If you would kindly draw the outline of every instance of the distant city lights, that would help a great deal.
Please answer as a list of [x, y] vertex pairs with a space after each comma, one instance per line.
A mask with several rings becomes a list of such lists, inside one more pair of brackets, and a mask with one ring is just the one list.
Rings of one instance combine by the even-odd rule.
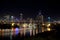
[[[27, 19], [23, 19], [23, 14], [21, 12], [20, 17], [20, 19], [13, 17], [15, 16], [10, 16], [10, 19], [8, 16], [8, 20], [4, 20], [2, 21], [8, 24], [9, 23], [10, 23], [12, 27], [9, 31], [12, 31], [13, 35], [16, 34], [16, 36], [19, 32], [22, 36], [24, 34], [25, 36], [27, 32], [30, 32], [30, 35], [34, 35], [40, 33], [41, 32], [45, 32], [45, 29], [47, 31], [51, 31], [50, 25], [51, 27], [50, 20], [52, 18], [48, 17], [48, 21], [46, 23], [49, 21], [48, 25], [47, 23], [46, 25], [44, 21], [43, 15], [41, 15], [41, 12], [38, 16], [37, 14], [38, 18], [37, 16], [36, 20], [32, 18]], [[2, 29], [2, 32], [5, 32], [7, 30]], [[5, 21], [6, 21], [7, 22], [5, 22]], [[13, 29], [13, 27], [14, 27], [14, 28]], [[16, 27], [18, 28], [15, 28]], [[0, 31], [1, 31], [1, 30], [0, 29]]]
[[47, 31], [51, 31], [51, 29], [49, 28], [47, 28]]
[[17, 35], [19, 32], [19, 28], [15, 28], [15, 34]]
[[15, 23], [12, 23], [12, 25], [13, 27]]
[[50, 27], [51, 26], [50, 22], [48, 25], [47, 23], [47, 27]]
[[28, 26], [25, 22], [23, 25], [24, 29], [25, 28]]

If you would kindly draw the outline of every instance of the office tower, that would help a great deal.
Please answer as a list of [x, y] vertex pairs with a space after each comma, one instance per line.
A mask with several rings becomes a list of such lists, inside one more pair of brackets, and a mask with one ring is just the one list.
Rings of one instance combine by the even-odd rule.
[[21, 12], [20, 14], [20, 20], [24, 19], [23, 18], [23, 14]]

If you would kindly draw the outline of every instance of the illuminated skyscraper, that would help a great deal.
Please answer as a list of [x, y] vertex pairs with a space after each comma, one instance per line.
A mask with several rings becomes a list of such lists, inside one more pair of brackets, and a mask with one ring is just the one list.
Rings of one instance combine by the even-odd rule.
[[37, 14], [37, 19], [38, 23], [37, 21], [38, 25], [38, 28], [39, 34], [42, 30], [42, 24], [44, 23], [43, 20], [43, 16], [40, 11], [38, 15]]
[[21, 12], [20, 14], [20, 20], [24, 19], [23, 18], [23, 14]]
[[9, 22], [10, 16], [11, 15], [7, 15], [5, 16], [4, 17], [7, 22]]
[[43, 24], [43, 16], [40, 11], [39, 14], [37, 16], [38, 24]]
[[49, 16], [48, 19], [49, 24], [51, 19]]
[[14, 16], [11, 16], [11, 22], [14, 22]]

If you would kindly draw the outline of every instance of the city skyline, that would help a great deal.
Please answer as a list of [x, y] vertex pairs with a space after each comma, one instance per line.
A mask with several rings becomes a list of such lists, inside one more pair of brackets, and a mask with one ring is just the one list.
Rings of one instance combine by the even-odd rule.
[[58, 39], [56, 40], [60, 39], [60, 3], [59, 5], [60, 1], [59, 2], [56, 0], [1, 0], [0, 3], [0, 39], [5, 40], [54, 40]]
[[[0, 16], [3, 15], [9, 14], [12, 15], [16, 16], [20, 14], [21, 13], [25, 14], [24, 15], [24, 16], [29, 17], [36, 17], [33, 15], [37, 15], [38, 14], [40, 10], [42, 10], [42, 14], [47, 17], [50, 16], [54, 17], [55, 18], [60, 17], [60, 13], [59, 10], [60, 12], [60, 7], [58, 3], [55, 3], [58, 1], [51, 1], [43, 0], [37, 1], [39, 0], [35, 1], [30, 1], [32, 0], [28, 1], [27, 0], [23, 1], [22, 0], [20, 1], [2, 1], [0, 2], [1, 6], [0, 7], [0, 11], [1, 15]], [[53, 4], [53, 2], [54, 2], [54, 3]], [[58, 5], [57, 6], [57, 4], [58, 4]]]

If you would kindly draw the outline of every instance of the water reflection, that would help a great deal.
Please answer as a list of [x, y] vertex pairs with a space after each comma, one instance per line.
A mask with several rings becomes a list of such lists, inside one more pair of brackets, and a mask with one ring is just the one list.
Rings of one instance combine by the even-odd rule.
[[17, 36], [19, 32], [19, 28], [15, 28], [15, 32]]
[[36, 29], [32, 30], [28, 28], [24, 29], [25, 28], [19, 29], [20, 28], [16, 28], [14, 29], [6, 29], [0, 30], [0, 36], [10, 36], [10, 35], [14, 36], [20, 34], [20, 36], [25, 35], [23, 36], [27, 35], [31, 36], [37, 34], [38, 34], [38, 30], [37, 29], [35, 30]]

